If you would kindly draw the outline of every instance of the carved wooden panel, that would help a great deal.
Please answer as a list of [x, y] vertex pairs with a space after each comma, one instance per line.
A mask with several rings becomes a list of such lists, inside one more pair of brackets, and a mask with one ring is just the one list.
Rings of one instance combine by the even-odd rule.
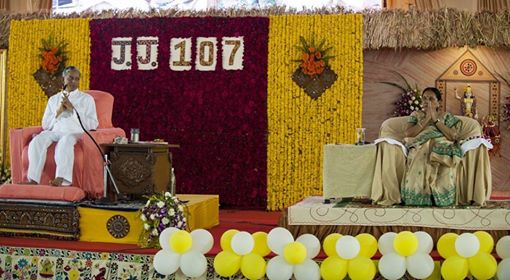
[[26, 204], [3, 202], [0, 205], [0, 228], [7, 229], [30, 231], [47, 231], [49, 236], [53, 233], [64, 234], [73, 239], [78, 239], [79, 235], [79, 212], [75, 206], [52, 205], [30, 204]]
[[169, 190], [171, 167], [171, 162], [167, 145], [128, 144], [111, 144], [106, 146], [110, 151], [111, 170], [120, 192], [124, 194], [142, 195], [165, 191]]

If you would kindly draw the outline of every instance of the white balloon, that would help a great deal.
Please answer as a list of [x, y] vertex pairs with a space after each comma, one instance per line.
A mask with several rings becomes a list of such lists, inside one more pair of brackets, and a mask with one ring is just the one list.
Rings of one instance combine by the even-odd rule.
[[418, 240], [418, 248], [416, 253], [420, 253], [430, 254], [433, 248], [433, 240], [431, 236], [426, 232], [422, 231], [419, 231], [414, 233]]
[[383, 255], [391, 253], [395, 253], [394, 247], [393, 244], [394, 240], [397, 235], [397, 233], [393, 232], [386, 232], [388, 233], [384, 233], [379, 239], [378, 242], [378, 246], [379, 252]]
[[180, 265], [181, 270], [186, 276], [191, 277], [198, 277], [205, 273], [207, 269], [207, 261], [204, 255], [197, 251], [189, 251], [181, 256]]
[[203, 254], [205, 254], [210, 251], [213, 246], [214, 242], [214, 240], [212, 234], [208, 231], [204, 229], [197, 229], [191, 232], [192, 241], [192, 245], [191, 250], [193, 251], [197, 251]]
[[455, 244], [455, 248], [460, 257], [468, 258], [473, 256], [477, 254], [480, 248], [480, 243], [478, 237], [471, 233], [463, 233], [456, 239]]
[[278, 227], [273, 229], [268, 233], [267, 240], [267, 244], [271, 251], [279, 255], [283, 255], [283, 251], [285, 246], [289, 243], [294, 242], [294, 239], [291, 233], [286, 229], [281, 227]]
[[231, 246], [234, 252], [239, 255], [243, 256], [248, 254], [253, 250], [254, 246], [254, 240], [251, 234], [245, 231], [240, 231], [242, 232], [237, 232], [232, 238], [231, 242]]
[[321, 278], [319, 265], [314, 261], [310, 259], [306, 259], [303, 263], [294, 266], [294, 276], [296, 280], [320, 280]]
[[155, 255], [153, 261], [153, 265], [155, 270], [160, 274], [165, 275], [169, 275], [174, 273], [179, 269], [181, 255], [168, 250], [159, 250]]
[[300, 236], [299, 236], [296, 241], [301, 243], [306, 247], [307, 251], [307, 257], [308, 259], [312, 259], [316, 257], [319, 253], [321, 248], [321, 245], [319, 239], [315, 236], [311, 234], [304, 234]]
[[501, 280], [508, 279], [510, 279], [510, 258], [505, 258], [499, 263], [498, 268], [497, 274], [497, 278]]
[[174, 227], [170, 227], [165, 229], [160, 233], [159, 238], [159, 243], [161, 248], [165, 250], [171, 250], [170, 247], [169, 241], [171, 236], [174, 232], [180, 230]]
[[510, 258], [510, 235], [507, 235], [498, 240], [497, 244], [496, 245], [496, 251], [498, 255], [501, 259]]
[[346, 235], [339, 238], [336, 243], [336, 251], [339, 256], [344, 259], [348, 260], [353, 259], [357, 256], [358, 256], [360, 249], [360, 244], [358, 240], [354, 237], [349, 235]]
[[269, 280], [288, 280], [292, 277], [293, 271], [293, 266], [287, 263], [285, 260], [283, 256], [276, 256], [274, 257], [268, 261], [266, 268], [266, 275]]
[[383, 277], [390, 280], [394, 280], [402, 278], [405, 274], [406, 270], [406, 261], [405, 257], [401, 256], [396, 253], [387, 253], [381, 257], [378, 264], [379, 272]]
[[433, 273], [434, 269], [434, 262], [431, 256], [427, 254], [423, 253], [417, 253], [406, 258], [407, 270], [412, 277], [418, 279], [424, 279], [428, 277]]

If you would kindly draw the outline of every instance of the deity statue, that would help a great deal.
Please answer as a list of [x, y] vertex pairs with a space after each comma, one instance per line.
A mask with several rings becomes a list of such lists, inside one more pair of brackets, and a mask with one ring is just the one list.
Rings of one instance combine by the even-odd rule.
[[493, 146], [493, 149], [489, 150], [489, 155], [492, 156], [499, 155], [501, 158], [500, 150], [501, 140], [501, 136], [499, 127], [496, 123], [494, 116], [490, 115], [488, 115], [483, 118], [483, 137], [491, 142]]
[[478, 117], [476, 109], [476, 99], [472, 91], [470, 84], [468, 84], [464, 91], [463, 97], [459, 96], [457, 90], [457, 88], [454, 88], [455, 95], [456, 99], [460, 100], [461, 102], [461, 107], [462, 113], [463, 115], [471, 118], [478, 119]]

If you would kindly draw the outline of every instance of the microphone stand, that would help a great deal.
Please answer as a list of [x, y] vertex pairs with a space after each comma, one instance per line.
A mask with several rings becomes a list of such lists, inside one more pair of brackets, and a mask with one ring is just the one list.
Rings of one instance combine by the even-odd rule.
[[[121, 194], [118, 188], [114, 178], [109, 167], [111, 163], [108, 159], [108, 155], [105, 153], [103, 156], [103, 151], [99, 145], [92, 136], [83, 125], [81, 118], [78, 111], [73, 105], [73, 109], [76, 114], [77, 118], [82, 129], [95, 145], [99, 152], [101, 156], [103, 163], [103, 185], [104, 183], [103, 189], [104, 193], [102, 198], [94, 202], [94, 204], [102, 205], [113, 204], [117, 203], [109, 201], [108, 197], [107, 188], [108, 178], [110, 178], [115, 190], [116, 194], [119, 195]], [[64, 85], [63, 90], [64, 95], [67, 99], [70, 93], [65, 94], [66, 92], [65, 90], [68, 85]], [[67, 101], [70, 103], [70, 100]]]

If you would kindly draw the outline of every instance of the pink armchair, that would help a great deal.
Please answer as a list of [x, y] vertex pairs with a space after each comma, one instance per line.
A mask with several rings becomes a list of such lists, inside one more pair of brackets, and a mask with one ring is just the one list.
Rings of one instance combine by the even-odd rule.
[[[100, 153], [90, 138], [85, 133], [75, 146], [75, 154], [73, 174], [73, 186], [78, 188], [84, 192], [86, 197], [93, 198], [100, 198], [103, 194], [103, 164]], [[26, 127], [28, 128], [10, 129], [10, 152], [11, 162], [12, 184], [19, 184], [27, 181], [28, 157], [28, 145], [34, 134], [38, 134], [42, 131], [42, 127]], [[121, 136], [125, 137], [125, 132], [120, 128], [114, 128], [111, 121], [114, 98], [112, 95], [106, 92], [94, 90], [89, 90], [84, 92], [88, 92], [95, 100], [99, 124], [98, 129], [90, 132], [98, 144], [111, 143], [116, 136]], [[52, 144], [48, 150], [47, 158], [41, 178], [41, 188], [39, 192], [49, 189], [45, 186], [55, 175], [55, 171], [56, 167], [54, 159], [55, 144]], [[22, 193], [20, 198], [31, 199], [29, 198], [40, 199], [46, 198], [46, 194], [36, 194], [35, 187], [31, 185], [31, 191], [24, 191], [18, 188]], [[56, 192], [66, 191], [69, 192], [72, 188], [67, 187], [65, 188], [51, 188]], [[55, 198], [50, 194], [48, 199], [58, 199], [66, 196], [61, 194]], [[77, 195], [74, 194], [70, 200], [76, 200]], [[26, 197], [33, 193], [35, 197]], [[12, 199], [12, 193], [8, 196]], [[14, 189], [15, 185], [10, 187]]]

